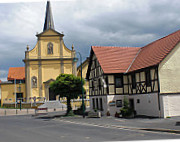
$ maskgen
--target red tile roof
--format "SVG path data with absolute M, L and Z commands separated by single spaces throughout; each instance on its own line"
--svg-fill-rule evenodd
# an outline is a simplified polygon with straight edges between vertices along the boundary
M 122 73 L 126 72 L 126 71 L 132 62 L 136 55 L 140 49 L 139 47 L 106 47 L 96 46 L 92 46 L 92 50 L 93 50 L 105 74 L 106 73 Z
M 0 82 L 1 84 L 1 79 Z
M 156 65 L 160 63 L 172 50 L 180 41 L 180 30 L 177 31 L 165 37 L 151 43 L 143 47 L 139 53 L 137 57 L 133 63 L 129 71 L 129 72 L 140 69 Z
M 130 72 L 148 67 L 158 65 L 172 50 L 180 41 L 180 30 L 177 31 L 167 36 L 153 42 L 141 48 L 139 47 L 104 47 L 92 46 L 92 49 L 94 52 L 105 74 L 106 73 L 125 73 Z
M 7 80 L 9 80 L 7 81 L 16 79 L 19 80 L 24 80 L 25 78 L 25 67 L 11 67 L 10 66 L 9 71 Z

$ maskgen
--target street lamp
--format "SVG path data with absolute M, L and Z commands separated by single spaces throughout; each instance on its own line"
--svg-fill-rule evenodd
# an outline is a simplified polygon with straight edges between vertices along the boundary
M 20 96 L 20 111 L 22 107 L 22 102 L 23 96 Z M 18 89 L 19 93 L 21 92 L 21 81 L 20 81 Z
M 85 118 L 85 112 L 84 99 L 84 94 L 83 85 L 82 72 L 82 57 L 80 52 L 75 52 L 78 53 L 80 57 L 81 71 L 81 81 L 82 95 L 82 102 L 83 114 L 83 118 Z M 74 58 L 74 61 L 76 61 L 76 58 Z
M 14 95 L 15 99 L 15 109 L 16 107 L 16 101 L 17 103 L 16 96 L 17 98 L 16 93 L 16 79 L 14 79 L 14 85 L 15 83 L 14 88 L 14 93 L 15 97 Z

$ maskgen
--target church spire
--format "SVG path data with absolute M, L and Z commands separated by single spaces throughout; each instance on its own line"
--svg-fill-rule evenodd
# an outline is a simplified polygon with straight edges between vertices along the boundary
M 54 24 L 52 14 L 51 8 L 50 1 L 47 1 L 46 12 L 45 18 L 44 27 L 43 31 L 50 29 L 54 29 Z

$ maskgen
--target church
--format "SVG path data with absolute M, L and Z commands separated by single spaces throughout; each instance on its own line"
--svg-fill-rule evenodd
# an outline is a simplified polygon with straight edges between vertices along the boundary
M 20 99 L 24 102 L 32 102 L 35 98 L 37 102 L 38 101 L 43 101 L 56 100 L 56 96 L 53 96 L 53 94 L 49 87 L 49 84 L 56 79 L 57 76 L 62 73 L 71 74 L 77 75 L 77 67 L 75 57 L 76 59 L 76 54 L 73 45 L 71 49 L 67 48 L 63 40 L 64 34 L 56 31 L 54 25 L 53 19 L 50 2 L 48 0 L 47 4 L 43 32 L 36 34 L 37 42 L 33 49 L 30 49 L 28 45 L 25 52 L 25 58 L 23 61 L 26 67 L 13 67 L 9 68 L 9 71 L 7 79 L 8 81 L 0 83 L 1 101 L 1 106 L 5 103 L 13 103 Z

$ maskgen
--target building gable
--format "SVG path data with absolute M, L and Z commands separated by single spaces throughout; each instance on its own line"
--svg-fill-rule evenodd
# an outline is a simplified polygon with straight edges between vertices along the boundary
M 49 30 L 46 30 L 41 33 L 36 35 L 38 37 L 46 37 L 49 36 L 47 37 L 52 36 L 64 36 L 64 35 L 52 29 L 47 29 Z
M 180 92 L 180 85 L 179 87 L 180 81 L 180 65 L 179 67 L 180 61 L 180 43 L 176 45 L 176 46 L 166 57 L 159 65 L 159 73 L 160 89 L 160 93 L 176 93 Z

